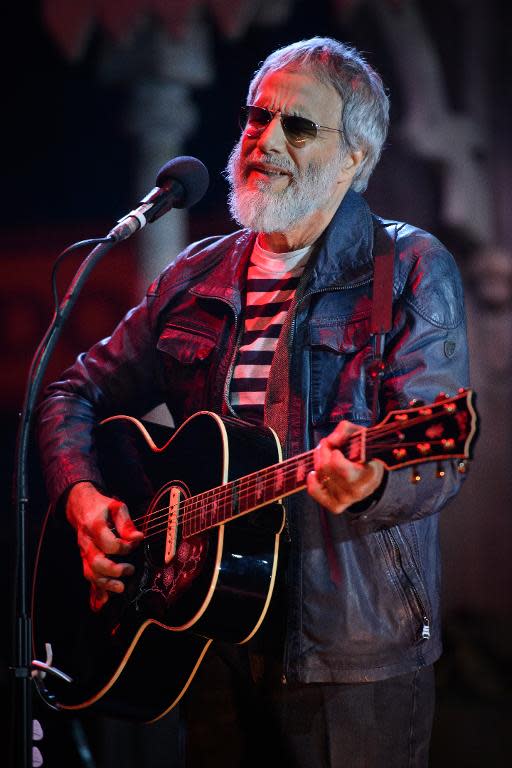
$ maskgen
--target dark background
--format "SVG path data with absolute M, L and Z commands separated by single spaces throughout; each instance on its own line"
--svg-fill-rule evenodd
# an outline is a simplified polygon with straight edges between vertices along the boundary
M 13 592 L 15 521 L 11 498 L 14 447 L 28 364 L 51 315 L 50 267 L 57 254 L 71 242 L 106 231 L 138 201 L 134 173 L 138 152 L 137 138 L 125 125 L 131 86 L 129 74 L 110 82 L 102 78 L 98 64 L 110 40 L 98 26 L 80 58 L 74 61 L 66 59 L 44 25 L 39 3 L 24 3 L 11 10 L 2 27 L 2 238 L 0 244 L 2 367 L 0 415 L 2 430 L 2 498 L 4 513 L 1 540 L 7 600 L 2 650 L 2 681 L 7 692 L 11 646 L 10 602 Z M 327 34 L 357 45 L 382 75 L 392 97 L 392 125 L 386 149 L 366 195 L 376 213 L 405 220 L 440 235 L 453 249 L 464 275 L 473 243 L 468 234 L 452 231 L 442 218 L 441 164 L 420 158 L 402 143 L 396 129 L 405 110 L 397 76 L 377 26 L 365 4 L 344 24 L 334 20 L 334 1 L 297 2 L 284 23 L 271 27 L 252 23 L 239 38 L 229 40 L 206 10 L 215 75 L 208 86 L 191 90 L 200 118 L 181 153 L 199 157 L 209 169 L 211 182 L 207 195 L 189 214 L 189 240 L 234 229 L 226 208 L 226 185 L 222 172 L 229 152 L 238 135 L 237 112 L 256 64 L 278 45 L 315 34 Z M 432 768 L 447 766 L 503 766 L 510 755 L 510 697 L 509 614 L 499 610 L 479 610 L 446 615 L 446 652 L 438 667 L 438 709 L 432 748 Z M 69 322 L 48 374 L 52 377 L 84 347 L 107 332 L 144 290 L 137 280 L 142 232 L 112 253 L 96 270 Z M 128 740 L 124 727 L 112 722 L 70 721 L 42 712 L 47 734 L 42 748 L 47 764 L 88 765 L 78 754 L 81 727 L 98 766 L 106 765 L 107 742 Z M 453 109 L 462 109 L 460 51 L 465 3 L 419 3 L 441 59 Z M 511 27 L 508 3 L 495 1 L 491 49 L 492 125 L 499 136 L 510 117 Z M 140 729 L 123 764 L 159 766 L 158 743 L 165 753 L 166 738 L 160 725 L 152 730 Z M 34 501 L 30 521 L 31 547 L 36 538 L 41 511 Z M 75 257 L 63 271 L 62 286 L 67 282 L 79 261 Z M 152 757 L 141 746 L 148 733 L 153 741 Z M 153 226 L 172 227 L 172 213 Z M 38 480 L 36 464 L 32 467 L 33 479 Z

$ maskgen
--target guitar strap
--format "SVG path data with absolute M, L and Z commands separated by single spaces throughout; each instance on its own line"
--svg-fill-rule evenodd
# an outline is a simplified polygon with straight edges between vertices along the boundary
M 386 225 L 377 226 L 374 237 L 374 271 L 370 333 L 372 337 L 373 359 L 367 369 L 372 393 L 372 419 L 375 424 L 379 414 L 379 393 L 381 380 L 384 372 L 384 364 L 383 360 L 385 339 L 386 333 L 392 328 L 392 314 L 393 280 L 397 227 L 394 223 L 395 231 L 393 237 L 387 230 Z
M 389 234 L 384 225 L 380 225 L 375 231 L 373 252 L 374 260 L 374 267 L 370 332 L 372 337 L 373 358 L 367 370 L 372 392 L 372 414 L 373 424 L 378 420 L 379 407 L 378 403 L 380 384 L 384 371 L 384 364 L 383 359 L 385 338 L 386 334 L 392 327 L 393 280 L 397 227 L 395 223 L 395 230 L 393 236 Z M 320 518 L 325 544 L 331 579 L 334 585 L 339 585 L 342 577 L 341 568 L 333 543 L 326 512 L 323 508 Z
M 389 234 L 384 226 L 378 226 L 374 236 L 374 280 L 372 300 L 371 329 L 373 348 L 373 359 L 367 372 L 372 385 L 373 407 L 373 420 L 377 420 L 379 388 L 383 372 L 383 358 L 385 334 L 391 329 L 392 305 L 393 271 L 395 251 L 396 229 L 395 224 L 395 239 Z M 265 403 L 265 423 L 276 431 L 282 446 L 286 446 L 288 411 L 288 394 L 289 366 L 288 343 L 291 321 L 295 307 L 301 297 L 308 278 L 308 274 L 303 274 L 291 306 L 288 311 L 278 342 L 269 374 Z M 325 542 L 331 577 L 334 584 L 341 583 L 341 570 L 333 544 L 325 510 L 322 508 L 320 519 Z
M 376 422 L 379 410 L 378 403 L 380 384 L 384 370 L 383 358 L 385 335 L 391 329 L 392 315 L 393 273 L 394 266 L 397 225 L 394 223 L 395 231 L 392 236 L 384 225 L 377 226 L 374 237 L 374 278 L 370 332 L 372 336 L 373 358 L 367 369 L 367 375 L 370 381 L 372 394 L 372 420 Z M 288 387 L 282 383 L 287 382 L 289 377 L 288 340 L 291 320 L 295 306 L 300 299 L 308 278 L 306 267 L 281 331 L 269 374 L 265 405 L 265 423 L 276 431 L 283 447 L 286 443 L 288 410 Z

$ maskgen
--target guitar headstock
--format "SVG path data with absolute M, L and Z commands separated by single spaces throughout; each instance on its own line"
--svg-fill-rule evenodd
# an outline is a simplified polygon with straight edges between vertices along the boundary
M 459 391 L 454 397 L 448 397 L 442 393 L 436 398 L 435 402 L 427 405 L 415 405 L 407 409 L 392 411 L 375 427 L 367 430 L 366 447 L 366 458 L 376 458 L 382 461 L 389 470 L 430 461 L 438 461 L 450 459 L 468 460 L 472 458 L 472 450 L 478 434 L 478 416 L 475 405 L 475 394 L 470 388 Z

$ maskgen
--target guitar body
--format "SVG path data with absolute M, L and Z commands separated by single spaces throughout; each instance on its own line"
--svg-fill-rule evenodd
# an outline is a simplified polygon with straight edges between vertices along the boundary
M 131 555 L 120 558 L 134 564 L 136 573 L 127 580 L 124 594 L 111 596 L 106 605 L 95 613 L 89 608 L 89 586 L 84 577 L 75 533 L 63 515 L 49 511 L 44 522 L 35 565 L 32 606 L 34 659 L 46 660 L 46 644 L 51 644 L 51 664 L 72 678 L 69 683 L 50 673 L 37 681 L 41 693 L 49 705 L 69 711 L 90 708 L 109 714 L 147 722 L 158 718 L 171 709 L 184 694 L 213 639 L 243 644 L 257 631 L 267 612 L 276 576 L 279 539 L 284 523 L 284 511 L 280 502 L 269 503 L 248 514 L 237 516 L 237 499 L 230 486 L 222 496 L 224 484 L 281 461 L 279 442 L 272 431 L 202 411 L 185 422 L 169 440 L 156 444 L 142 423 L 129 417 L 115 417 L 102 423 L 98 430 L 99 460 L 107 494 L 125 501 L 135 522 L 145 535 L 144 541 Z M 217 495 L 210 500 L 209 492 L 216 487 Z

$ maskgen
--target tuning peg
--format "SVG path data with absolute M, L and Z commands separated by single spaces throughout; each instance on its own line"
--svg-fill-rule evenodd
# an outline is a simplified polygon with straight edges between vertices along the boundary
M 459 462 L 458 461 L 457 470 L 459 473 L 464 474 L 467 472 L 467 462 L 463 460 Z
M 423 406 L 425 403 L 425 401 L 421 399 L 413 398 L 409 401 L 409 406 L 412 407 Z
M 439 392 L 435 399 L 435 402 L 441 402 L 447 399 L 449 399 L 449 396 L 444 392 Z
M 411 483 L 415 484 L 420 482 L 421 480 L 421 475 L 417 467 L 413 466 L 412 468 Z
M 436 477 L 441 478 L 445 477 L 445 471 L 441 462 L 438 462 L 436 468 Z

